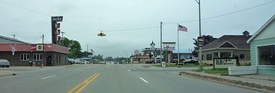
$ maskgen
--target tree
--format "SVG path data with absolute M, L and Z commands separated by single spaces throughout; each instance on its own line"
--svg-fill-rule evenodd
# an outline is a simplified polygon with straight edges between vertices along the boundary
M 75 40 L 71 40 L 70 44 L 69 45 L 69 50 L 70 54 L 69 57 L 72 58 L 78 58 L 82 57 L 82 53 L 81 50 L 82 50 L 79 42 Z
M 91 58 L 93 59 L 100 60 L 98 61 L 103 61 L 103 55 L 97 54 L 99 55 L 95 55 Z
M 111 57 L 106 57 L 106 59 L 105 57 L 106 61 L 111 61 L 115 60 Z
M 214 36 L 208 35 L 204 35 L 202 36 L 204 41 L 203 44 L 205 45 L 217 39 L 217 38 L 212 37 Z M 196 52 L 199 48 L 199 47 L 198 43 L 197 38 L 194 38 L 192 39 L 196 42 L 192 43 L 195 45 L 194 50 L 192 53 L 192 54 L 197 56 L 199 54 Z

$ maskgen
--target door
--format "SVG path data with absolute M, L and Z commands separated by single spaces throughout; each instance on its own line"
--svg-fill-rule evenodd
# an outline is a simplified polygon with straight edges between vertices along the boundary
M 53 65 L 51 64 L 52 62 L 51 63 L 52 59 L 51 55 L 47 55 L 47 61 L 46 65 L 49 66 Z

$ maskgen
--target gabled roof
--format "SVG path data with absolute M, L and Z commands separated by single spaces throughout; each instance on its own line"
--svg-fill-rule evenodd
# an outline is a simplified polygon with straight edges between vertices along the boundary
M 261 27 L 251 38 L 250 37 L 247 41 L 247 43 L 249 43 L 263 31 L 267 26 L 275 20 L 275 14 Z
M 19 52 L 27 52 L 29 51 L 36 52 L 31 50 L 32 45 L 37 45 L 35 44 L 0 44 L 0 51 L 9 52 L 13 51 L 12 50 L 12 47 L 15 47 L 15 50 Z M 69 54 L 69 50 L 65 47 L 60 46 L 55 44 L 44 44 L 43 47 L 44 47 L 44 51 L 47 52 L 56 52 L 60 53 Z
M 12 38 L 0 35 L 0 39 L 2 39 L 6 40 L 20 43 L 23 43 L 28 44 L 25 42 L 21 41 L 17 39 Z M 0 41 L 0 43 L 1 43 L 1 42 Z
M 250 47 L 251 46 L 247 43 L 245 42 L 252 36 L 247 36 L 249 37 L 242 35 L 225 35 L 217 39 L 202 47 L 203 50 L 209 50 L 221 48 L 226 48 L 221 46 L 232 46 L 227 48 L 241 49 L 249 49 Z M 226 44 L 228 45 L 225 45 Z

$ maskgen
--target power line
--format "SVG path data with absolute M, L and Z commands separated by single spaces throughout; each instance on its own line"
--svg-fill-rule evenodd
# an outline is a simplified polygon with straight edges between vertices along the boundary
M 102 30 L 106 32 L 114 31 L 118 32 L 116 31 L 125 31 L 136 30 L 149 29 L 155 28 L 159 28 L 159 26 L 154 26 L 150 27 L 147 27 L 139 28 L 125 29 L 111 30 Z
M 200 19 L 202 20 L 205 20 L 212 19 L 225 16 L 230 15 L 244 11 L 259 7 L 261 6 L 275 2 L 275 0 L 268 2 L 254 6 L 244 9 L 233 12 L 223 14 L 215 16 L 204 18 Z M 188 20 L 190 21 L 179 22 L 175 22 L 163 23 L 166 24 L 170 24 L 183 23 L 194 22 L 199 20 Z
M 147 29 L 158 28 L 159 26 L 144 27 L 138 28 L 121 29 L 109 30 L 103 30 L 95 28 L 81 24 L 68 21 L 66 22 L 62 22 L 64 23 L 68 23 L 80 26 L 94 30 L 101 31 L 109 32 L 114 31 L 127 31 L 140 30 Z M 215 16 L 204 18 L 200 19 L 203 20 L 207 20 L 216 18 L 225 16 L 234 14 L 240 12 L 248 10 L 262 6 L 268 4 L 275 2 L 275 0 L 268 2 L 254 6 L 244 9 L 233 12 L 228 13 Z M 0 1 L 1 2 L 14 6 L 27 10 L 31 12 L 39 14 L 45 16 L 52 16 L 44 13 L 41 13 L 41 12 L 26 8 L 22 6 L 18 5 L 5 1 Z M 165 22 L 164 24 L 169 24 L 184 23 L 195 22 L 199 20 L 188 20 L 190 21 L 178 22 L 167 22 L 167 23 Z

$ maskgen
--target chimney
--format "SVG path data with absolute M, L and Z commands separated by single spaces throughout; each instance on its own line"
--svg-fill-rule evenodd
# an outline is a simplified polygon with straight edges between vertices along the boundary
M 243 36 L 248 37 L 249 37 L 249 32 L 248 31 L 244 31 L 243 34 Z

